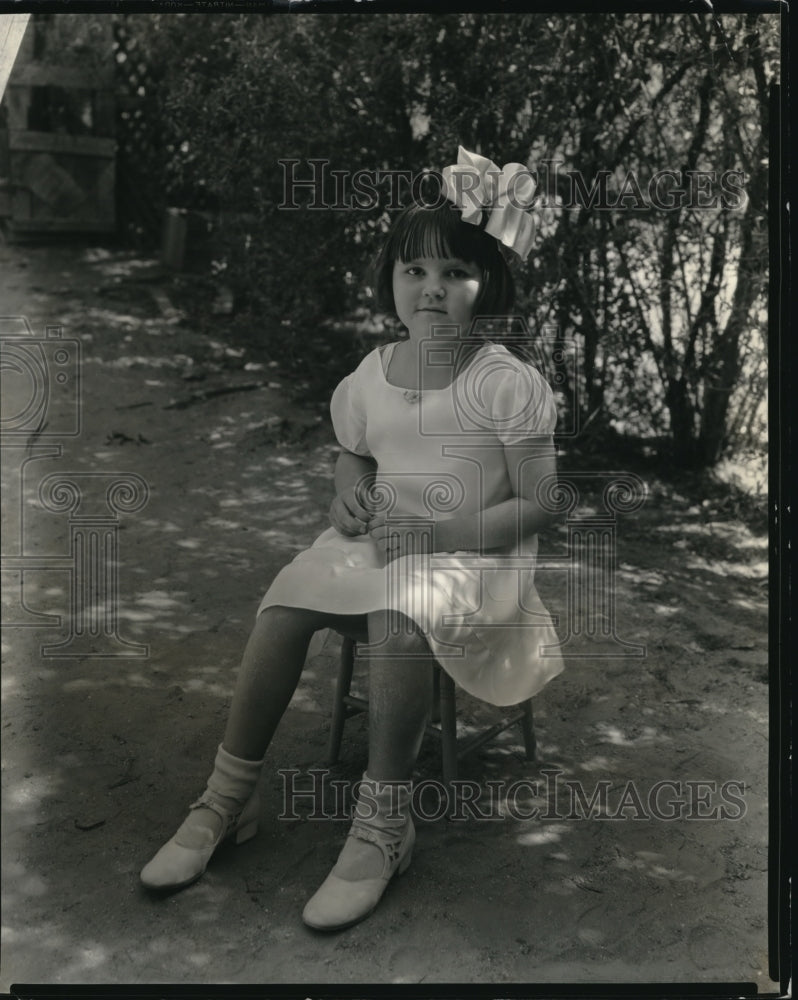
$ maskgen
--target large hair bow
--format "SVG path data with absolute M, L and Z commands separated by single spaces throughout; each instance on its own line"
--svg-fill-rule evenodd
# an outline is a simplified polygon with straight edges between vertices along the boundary
M 457 164 L 443 167 L 442 174 L 445 197 L 461 210 L 463 221 L 481 226 L 484 211 L 488 215 L 484 230 L 526 260 L 535 238 L 535 224 L 533 216 L 527 210 L 533 203 L 536 185 L 529 171 L 521 163 L 508 163 L 502 168 L 486 157 L 470 152 L 459 146 Z

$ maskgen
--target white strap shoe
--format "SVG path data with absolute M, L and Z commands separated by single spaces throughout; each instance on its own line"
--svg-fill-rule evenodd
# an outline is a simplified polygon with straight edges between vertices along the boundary
M 393 876 L 404 872 L 410 864 L 415 840 L 415 829 L 409 813 L 409 784 L 377 783 L 365 776 L 360 792 L 364 787 L 369 797 L 360 796 L 347 841 L 336 865 L 303 910 L 303 921 L 315 930 L 331 931 L 349 927 L 364 919 L 375 909 Z M 382 872 L 358 878 L 354 871 L 353 856 L 357 854 L 353 840 L 374 844 L 382 852 Z
M 175 834 L 141 871 L 140 880 L 146 888 L 154 890 L 174 890 L 186 887 L 201 877 L 216 848 L 228 838 L 233 838 L 238 845 L 256 836 L 260 810 L 260 798 L 257 787 L 263 761 L 248 761 L 232 756 L 220 745 L 218 749 L 213 772 L 203 795 L 190 806 L 191 812 Z

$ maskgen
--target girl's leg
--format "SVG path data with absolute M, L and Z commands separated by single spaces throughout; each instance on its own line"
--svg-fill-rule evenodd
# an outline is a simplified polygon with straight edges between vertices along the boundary
M 380 611 L 369 615 L 369 643 L 374 647 L 369 659 L 369 761 L 366 773 L 374 782 L 407 782 L 411 779 L 432 704 L 432 661 L 429 646 L 410 621 L 398 612 Z M 382 851 L 372 843 L 349 836 L 339 859 L 335 871 L 343 878 L 371 878 L 379 875 L 383 866 Z
M 408 866 L 416 836 L 410 814 L 410 780 L 431 707 L 432 669 L 430 649 L 413 624 L 396 612 L 382 612 L 369 615 L 370 666 L 369 717 L 369 765 L 360 788 L 353 826 L 334 869 L 306 906 L 302 917 L 308 925 L 320 930 L 340 929 L 363 919 L 375 908 L 392 876 Z M 388 624 L 406 626 L 388 631 Z
M 142 870 L 141 879 L 145 886 L 155 889 L 178 888 L 189 884 L 202 874 L 215 849 L 224 838 L 235 834 L 238 841 L 254 834 L 259 810 L 257 784 L 265 751 L 298 683 L 311 635 L 320 628 L 331 627 L 350 632 L 362 631 L 365 621 L 363 616 L 339 617 L 308 610 L 274 606 L 266 609 L 258 617 L 244 654 L 223 742 L 218 751 L 206 789 L 176 833 Z
M 349 631 L 363 630 L 364 616 L 334 616 L 310 609 L 279 606 L 269 606 L 258 616 L 244 651 L 222 743 L 224 750 L 235 757 L 248 761 L 261 762 L 283 715 L 297 687 L 304 664 L 310 639 L 317 630 L 328 627 Z M 222 824 L 222 818 L 211 809 L 201 807 L 192 812 L 190 819 L 193 824 L 205 827 L 218 837 Z
M 422 742 L 432 703 L 432 659 L 428 645 L 409 620 L 397 612 L 378 612 L 369 615 L 369 643 L 373 647 L 369 654 L 369 748 L 367 776 L 375 782 L 409 782 Z M 383 852 L 372 843 L 361 839 L 349 837 L 336 865 L 336 872 L 340 877 L 360 879 L 379 876 L 383 868 Z
M 365 616 L 336 616 L 308 609 L 274 606 L 265 609 L 258 617 L 244 652 L 222 744 L 228 752 L 238 757 L 250 760 L 261 760 L 298 684 L 311 638 L 315 631 L 328 627 L 348 633 L 364 631 Z
M 380 612 L 369 615 L 369 641 L 373 646 L 369 664 L 369 755 L 367 772 L 376 781 L 403 781 L 411 778 L 429 717 L 432 701 L 432 656 L 429 647 L 412 622 L 397 612 Z

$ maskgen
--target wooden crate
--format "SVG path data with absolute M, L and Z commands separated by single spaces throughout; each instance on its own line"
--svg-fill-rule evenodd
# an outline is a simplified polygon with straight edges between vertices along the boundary
M 113 232 L 115 228 L 115 169 L 116 151 L 112 53 L 110 31 L 92 39 L 93 66 L 89 69 L 58 62 L 67 58 L 63 44 L 64 31 L 68 33 L 73 15 L 55 15 L 68 20 L 58 22 L 55 33 L 52 20 L 37 23 L 35 18 L 31 21 L 10 77 L 4 99 L 4 127 L 0 136 L 0 164 L 5 182 L 0 184 L 0 212 L 11 236 L 41 233 Z M 59 45 L 47 47 L 48 32 L 58 38 Z M 109 63 L 106 72 L 97 71 L 105 55 Z

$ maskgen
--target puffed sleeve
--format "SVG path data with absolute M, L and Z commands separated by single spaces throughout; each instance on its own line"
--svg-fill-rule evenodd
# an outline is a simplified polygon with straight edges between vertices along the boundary
M 531 437 L 553 434 L 557 420 L 557 411 L 554 396 L 548 384 L 535 367 L 516 359 L 511 368 L 504 370 L 493 395 L 491 410 L 496 433 L 502 443 L 506 445 L 520 442 Z
M 366 414 L 363 393 L 361 364 L 356 370 L 342 380 L 333 392 L 330 404 L 331 417 L 336 438 L 343 448 L 356 454 L 366 456 L 371 454 L 366 441 Z

